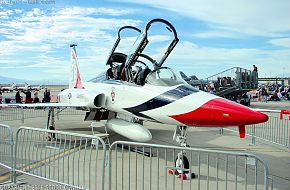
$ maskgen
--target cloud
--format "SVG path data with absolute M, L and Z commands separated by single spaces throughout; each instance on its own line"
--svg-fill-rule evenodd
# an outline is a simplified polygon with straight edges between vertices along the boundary
M 2 10 L 4 11 L 0 11 L 0 19 L 8 19 L 10 15 L 14 14 L 13 13 L 13 11 L 11 10 Z
M 222 71 L 228 69 L 232 67 L 240 67 L 252 70 L 253 63 L 259 67 L 259 73 L 264 77 L 265 75 L 269 77 L 269 73 L 276 76 L 282 73 L 282 68 L 289 64 L 290 55 L 289 54 L 289 50 L 260 50 L 252 48 L 235 48 L 231 49 L 225 48 L 215 48 L 209 47 L 199 46 L 191 42 L 180 42 L 177 46 L 167 60 L 167 65 L 180 71 L 182 70 L 185 71 L 189 74 L 195 74 L 200 78 L 204 78 Z
M 133 9 L 116 9 L 100 7 L 101 8 L 96 8 L 78 7 L 77 6 L 73 7 L 60 9 L 62 10 L 60 11 L 62 15 L 83 15 L 81 16 L 88 15 L 102 15 L 119 16 L 129 14 L 134 14 L 132 13 L 137 12 Z
M 217 1 L 207 0 L 185 0 L 177 4 L 175 0 L 161 0 L 157 1 L 153 0 L 140 1 L 126 0 L 122 1 L 148 5 L 174 12 L 177 14 L 185 16 L 206 22 L 209 27 L 214 30 L 226 31 L 233 33 L 241 33 L 245 35 L 264 36 L 278 36 L 290 31 L 290 26 L 289 22 L 290 18 L 290 13 L 289 9 L 290 5 L 290 1 L 286 0 L 275 1 L 267 0 L 258 0 L 254 1 L 248 0 L 238 0 L 234 1 L 230 0 Z
M 22 13 L 24 11 L 20 9 L 14 9 L 14 12 L 18 14 Z
M 237 32 L 235 33 L 225 31 L 213 30 L 211 31 L 199 32 L 195 33 L 192 35 L 193 37 L 202 38 L 235 38 L 235 39 L 239 38 L 243 38 L 243 35 Z
M 95 67 L 95 62 L 101 60 L 105 68 L 104 62 L 112 45 L 115 40 L 117 29 L 122 26 L 127 25 L 131 25 L 135 26 L 139 25 L 142 21 L 135 19 L 116 18 L 106 17 L 107 15 L 119 16 L 133 13 L 134 9 L 116 9 L 98 8 L 72 7 L 71 8 L 49 9 L 44 9 L 34 8 L 28 11 L 12 10 L 3 10 L 0 15 L 12 15 L 9 20 L 0 23 L 0 39 L 5 39 L 1 41 L 0 52 L 0 66 L 6 75 L 14 76 L 23 78 L 24 73 L 17 71 L 21 68 L 35 71 L 35 77 L 49 77 L 52 75 L 45 75 L 45 73 L 53 73 L 57 68 L 58 72 L 53 76 L 58 75 L 58 78 L 63 78 L 62 72 L 66 74 L 68 71 L 64 68 L 69 68 L 70 62 L 70 53 L 69 44 L 76 43 L 80 46 L 80 54 L 82 58 L 82 65 L 90 68 Z M 88 70 L 89 75 L 93 73 L 92 69 L 83 69 Z
M 283 47 L 290 48 L 290 38 L 279 38 L 277 39 L 273 39 L 269 41 L 269 43 L 277 46 L 281 46 Z
M 150 42 L 151 43 L 167 42 L 170 40 L 172 40 L 172 37 L 167 35 L 152 35 L 154 36 L 149 36 L 148 39 Z
M 181 40 L 167 60 L 164 66 L 172 67 L 176 70 L 184 70 L 189 74 L 195 74 L 202 78 L 234 66 L 238 66 L 251 69 L 253 64 L 257 65 L 262 76 L 270 72 L 274 75 L 281 73 L 280 69 L 289 64 L 290 57 L 289 52 L 289 38 L 284 36 L 289 35 L 289 23 L 289 15 L 283 6 L 279 13 L 277 9 L 283 5 L 287 8 L 285 1 L 264 3 L 259 0 L 254 2 L 244 1 L 233 2 L 229 1 L 218 2 L 210 1 L 186 1 L 176 4 L 174 0 L 162 1 L 149 0 L 141 3 L 160 8 L 156 10 L 163 14 L 168 12 L 181 15 L 176 21 L 185 20 L 201 21 L 207 28 L 202 33 L 200 29 L 195 32 L 194 28 L 188 27 L 190 31 L 190 37 L 183 39 L 184 33 L 179 33 Z M 79 57 L 80 69 L 85 80 L 105 70 L 105 62 L 115 40 L 118 30 L 121 26 L 128 25 L 144 28 L 143 16 L 137 15 L 141 10 L 130 8 L 126 9 L 116 8 L 90 8 L 74 6 L 74 7 L 59 8 L 57 7 L 45 9 L 35 8 L 28 11 L 15 9 L 8 10 L 2 9 L 0 15 L 0 38 L 1 42 L 0 51 L 0 60 L 1 74 L 23 78 L 28 77 L 22 70 L 32 72 L 35 78 L 51 78 L 62 79 L 69 75 L 70 57 L 69 44 L 74 43 L 78 44 L 77 50 Z M 192 37 L 205 38 L 248 38 L 248 35 L 259 36 L 270 36 L 272 40 L 265 38 L 269 45 L 279 46 L 284 48 L 273 48 L 269 50 L 252 45 L 247 48 L 238 48 L 234 45 L 230 45 L 237 48 L 220 48 L 212 47 L 210 41 L 204 41 L 206 45 L 192 43 Z M 153 58 L 160 57 L 164 51 L 159 42 L 163 43 L 171 39 L 170 36 L 159 33 L 151 36 L 149 41 L 159 44 L 144 50 L 151 54 Z M 130 49 L 130 45 L 135 41 L 135 37 L 125 36 L 119 50 Z M 274 7 L 270 12 L 270 6 Z

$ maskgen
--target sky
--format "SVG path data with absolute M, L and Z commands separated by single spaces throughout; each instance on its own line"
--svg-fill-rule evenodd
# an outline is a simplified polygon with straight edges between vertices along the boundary
M 290 77 L 289 67 L 290 63 L 290 0 L 275 1 L 271 0 L 184 0 L 176 3 L 176 0 L 145 0 L 141 1 L 127 0 L 88 0 L 84 1 L 80 0 L 0 0 L 0 76 L 29 80 L 43 80 L 66 81 L 70 77 L 71 60 L 69 44 L 76 43 L 80 70 L 83 80 L 87 80 L 107 69 L 105 63 L 117 36 L 118 29 L 125 25 L 135 26 L 143 30 L 147 22 L 155 18 L 162 18 L 169 21 L 175 28 L 178 34 L 179 42 L 167 59 L 163 66 L 171 67 L 176 71 L 182 71 L 188 75 L 195 75 L 199 78 L 204 78 L 233 67 L 240 67 L 252 70 L 252 65 L 257 65 L 260 77 Z M 151 55 L 159 55 L 163 49 L 161 44 L 169 39 L 170 35 L 157 28 L 150 39 L 158 43 L 147 50 Z M 120 47 L 129 48 L 133 38 L 129 34 L 124 37 L 126 43 Z

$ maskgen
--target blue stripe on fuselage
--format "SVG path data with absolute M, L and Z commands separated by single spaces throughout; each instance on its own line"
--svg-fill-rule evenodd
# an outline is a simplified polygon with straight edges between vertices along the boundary
M 124 108 L 124 110 L 128 111 L 134 114 L 158 108 L 169 104 L 177 100 L 196 92 L 198 92 L 198 90 L 191 87 L 182 85 L 183 86 L 178 86 L 177 88 L 170 90 L 151 99 L 139 105 L 132 107 L 128 108 Z

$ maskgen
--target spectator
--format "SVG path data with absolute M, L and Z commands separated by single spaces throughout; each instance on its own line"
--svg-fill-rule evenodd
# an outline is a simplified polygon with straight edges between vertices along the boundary
M 2 104 L 3 96 L 2 97 L 2 92 L 0 90 L 0 104 Z
M 262 88 L 262 91 L 263 101 L 267 103 L 268 98 L 268 94 L 266 89 L 264 88 Z
M 284 97 L 281 92 L 280 90 L 277 94 L 277 96 L 279 100 L 283 100 L 284 98 Z
M 257 85 L 258 83 L 258 68 L 254 65 L 253 65 L 252 80 L 254 83 L 254 87 L 253 85 L 254 89 Z
M 273 96 L 273 100 L 275 101 L 279 101 L 278 95 L 278 91 L 276 90 L 275 89 Z
M 27 91 L 22 93 L 26 94 L 25 103 L 32 103 L 33 100 L 32 99 L 30 90 Z
M 46 88 L 45 89 L 44 95 L 43 102 L 50 102 L 51 99 L 50 90 Z
M 22 99 L 20 95 L 20 93 L 21 92 L 17 91 L 15 97 L 16 103 L 22 103 Z
M 256 66 L 254 64 L 253 66 L 253 72 L 258 72 L 258 70 Z
M 34 94 L 34 98 L 33 103 L 39 103 L 40 101 L 38 96 L 38 92 L 35 92 Z
M 211 95 L 212 94 L 216 95 L 216 92 L 214 88 L 210 87 L 208 87 L 208 91 Z

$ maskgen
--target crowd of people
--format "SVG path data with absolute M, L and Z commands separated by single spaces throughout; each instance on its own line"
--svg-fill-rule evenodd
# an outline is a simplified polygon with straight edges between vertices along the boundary
M 259 87 L 256 93 L 259 100 L 264 102 L 273 101 L 290 100 L 290 89 L 288 85 L 283 86 L 285 85 L 271 84 L 273 85 L 263 85 Z
M 50 89 L 46 88 L 45 87 L 45 91 L 44 91 L 42 100 L 40 100 L 39 96 L 39 92 L 37 91 L 34 92 L 32 98 L 32 91 L 30 90 L 24 91 L 19 91 L 18 89 L 15 95 L 15 103 L 40 103 L 40 102 L 44 103 L 51 102 L 51 96 Z M 0 92 L 0 105 L 4 100 L 2 94 L 2 92 Z M 25 98 L 22 97 L 22 93 L 24 94 Z
M 23 102 L 28 103 L 40 103 L 40 99 L 38 95 L 38 91 L 34 92 L 34 96 L 32 99 L 32 95 L 30 90 L 27 91 L 23 91 L 21 92 L 25 94 L 25 101 Z M 50 90 L 46 88 L 45 89 L 45 90 L 43 94 L 43 98 L 41 102 L 44 103 L 49 102 L 51 101 L 51 97 Z M 16 104 L 17 103 L 22 103 L 22 98 L 20 94 L 20 91 L 17 91 L 15 97 Z

